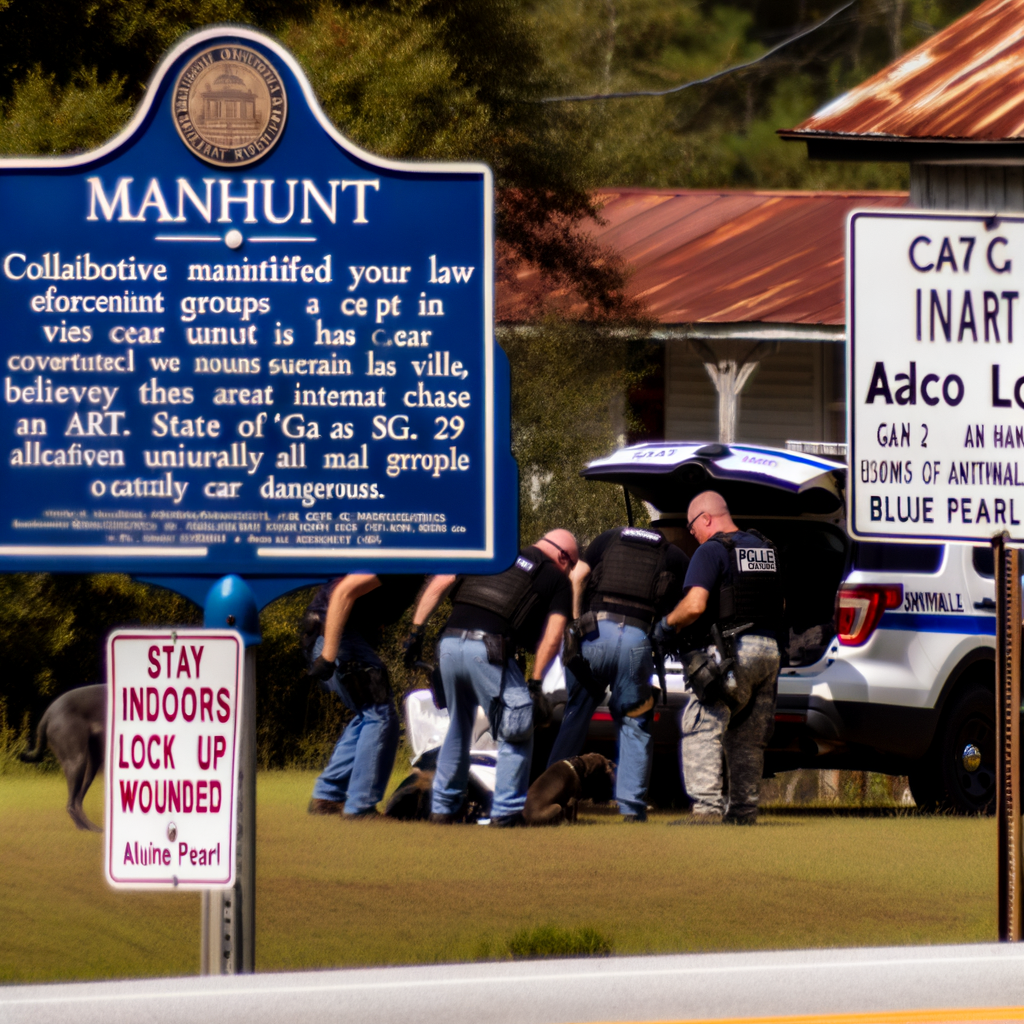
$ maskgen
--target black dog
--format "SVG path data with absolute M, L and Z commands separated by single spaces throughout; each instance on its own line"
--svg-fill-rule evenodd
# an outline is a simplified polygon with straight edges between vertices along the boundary
M 421 755 L 418 766 L 412 768 L 412 773 L 404 779 L 388 801 L 384 813 L 386 817 L 405 821 L 428 820 L 431 812 L 432 788 L 440 748 L 436 748 Z M 488 817 L 490 812 L 491 794 L 471 775 L 468 781 L 467 800 L 458 817 L 459 822 L 474 823 L 479 819 Z
M 589 799 L 599 804 L 610 800 L 614 792 L 615 765 L 603 756 L 595 753 L 589 753 L 553 764 L 530 786 L 523 814 L 527 825 L 549 825 L 576 821 L 579 801 Z
M 103 831 L 88 819 L 83 810 L 83 799 L 104 760 L 107 686 L 103 685 L 90 685 L 71 690 L 57 698 L 45 711 L 37 728 L 35 750 L 21 752 L 20 759 L 26 762 L 41 761 L 48 741 L 64 772 L 68 787 L 67 811 L 80 830 Z

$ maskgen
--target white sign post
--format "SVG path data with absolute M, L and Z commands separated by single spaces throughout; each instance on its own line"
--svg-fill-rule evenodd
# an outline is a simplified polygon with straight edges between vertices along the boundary
M 856 539 L 983 542 L 1005 532 L 1011 542 L 1024 542 L 1024 273 L 1024 217 L 861 210 L 849 217 L 847 280 L 848 358 L 849 528 Z
M 1021 297 L 1024 271 L 1024 216 L 906 211 L 859 211 L 849 215 L 847 252 L 849 531 L 856 539 L 994 544 L 997 624 L 997 689 L 996 693 L 999 935 L 1004 942 L 1022 940 L 1022 891 L 1020 747 L 1021 674 L 1021 552 L 1007 545 L 1024 543 L 1024 327 Z
M 107 655 L 108 691 L 106 770 L 106 878 L 114 887 L 160 889 L 227 889 L 235 885 L 239 764 L 245 648 L 242 637 L 233 630 L 118 630 L 109 635 Z

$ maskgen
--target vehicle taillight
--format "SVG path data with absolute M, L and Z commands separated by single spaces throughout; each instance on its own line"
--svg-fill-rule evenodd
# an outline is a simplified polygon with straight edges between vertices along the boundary
M 857 646 L 865 644 L 877 627 L 883 613 L 887 610 L 900 607 L 903 602 L 903 586 L 899 584 L 872 585 L 857 584 L 841 586 L 837 596 L 837 630 L 839 642 L 845 646 Z

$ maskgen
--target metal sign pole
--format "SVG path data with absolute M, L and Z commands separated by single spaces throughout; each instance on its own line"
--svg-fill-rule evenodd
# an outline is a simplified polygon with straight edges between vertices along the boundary
M 998 857 L 999 941 L 1018 942 L 1022 939 L 1021 889 L 1021 795 L 1020 772 L 1021 646 L 1022 613 L 1020 572 L 1021 550 L 1008 548 L 1005 533 L 993 540 L 996 570 L 997 628 L 997 676 L 996 717 L 998 724 Z
M 205 890 L 202 894 L 200 975 L 255 973 L 255 879 L 256 833 L 256 652 L 254 644 L 259 642 L 258 614 L 251 590 L 238 576 L 223 577 L 211 590 L 206 605 L 205 626 L 219 625 L 223 616 L 227 625 L 240 628 L 247 637 L 243 680 L 242 711 L 237 789 L 238 798 L 237 865 L 235 886 L 227 890 Z
M 235 894 L 237 909 L 237 942 L 234 973 L 255 973 L 255 869 L 256 847 L 256 697 L 255 647 L 248 647 L 245 656 L 245 664 L 239 788 L 239 815 L 238 868 Z
M 201 975 L 255 973 L 255 885 L 256 825 L 255 814 L 256 780 L 255 705 L 255 648 L 246 648 L 238 787 L 237 871 L 234 888 L 227 890 L 203 890 L 201 907 Z

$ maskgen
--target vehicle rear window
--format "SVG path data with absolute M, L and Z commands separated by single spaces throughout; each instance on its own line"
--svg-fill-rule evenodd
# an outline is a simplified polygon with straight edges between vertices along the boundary
M 853 545 L 853 568 L 866 571 L 905 572 L 912 573 L 933 574 L 939 571 L 942 564 L 944 545 L 916 545 L 889 543 L 858 542 Z
M 994 549 L 990 546 L 978 547 L 972 548 L 972 559 L 974 568 L 979 575 L 988 578 L 994 578 Z

